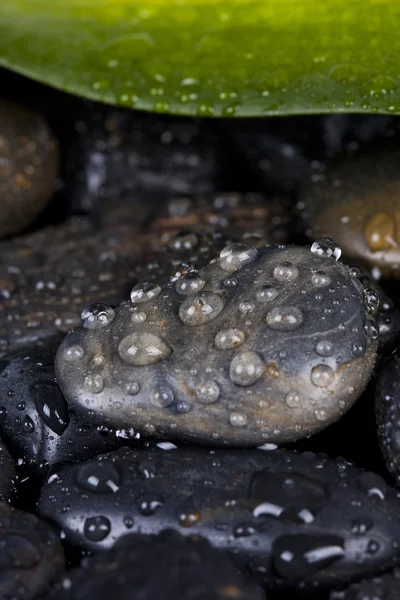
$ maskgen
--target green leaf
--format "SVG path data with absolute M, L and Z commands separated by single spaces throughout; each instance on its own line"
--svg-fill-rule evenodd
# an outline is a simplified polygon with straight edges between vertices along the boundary
M 38 80 L 79 95 L 101 101 L 153 111 L 181 114 L 219 116 L 238 116 L 338 112 L 400 112 L 400 1 L 391 0 L 0 0 L 0 64 Z

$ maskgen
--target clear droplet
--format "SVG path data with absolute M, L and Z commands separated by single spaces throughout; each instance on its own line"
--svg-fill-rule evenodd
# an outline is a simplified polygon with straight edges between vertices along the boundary
M 298 277 L 299 273 L 298 268 L 293 263 L 289 262 L 284 262 L 279 264 L 274 268 L 273 273 L 274 278 L 278 281 L 287 283 L 293 281 Z
M 74 362 L 82 359 L 84 355 L 84 350 L 81 346 L 77 345 L 73 345 L 65 349 L 63 356 L 64 359 L 69 362 Z
M 22 428 L 25 433 L 29 433 L 29 434 L 34 432 L 35 428 L 34 422 L 32 420 L 27 414 L 23 419 L 22 422 Z
M 239 311 L 243 314 L 248 314 L 254 311 L 255 306 L 254 303 L 247 301 L 243 301 L 239 303 Z
M 374 340 L 378 338 L 379 336 L 379 330 L 377 326 L 374 322 L 368 321 L 364 327 L 364 330 L 368 337 L 369 337 Z
M 238 329 L 234 328 L 230 328 L 228 329 L 224 329 L 219 331 L 215 337 L 215 344 L 217 348 L 222 349 L 230 349 L 238 347 L 244 343 L 245 339 L 245 334 Z
M 378 311 L 380 304 L 380 294 L 375 290 L 371 288 L 365 288 L 364 291 L 364 295 L 367 306 L 368 313 L 372 316 L 375 316 Z
M 138 383 L 136 382 L 130 382 L 125 385 L 125 392 L 129 395 L 135 395 L 139 393 L 140 389 L 140 387 Z
M 97 394 L 101 392 L 104 388 L 104 380 L 102 376 L 98 374 L 92 374 L 94 375 L 89 375 L 85 378 L 84 383 L 84 387 L 86 391 L 90 393 Z
M 280 331 L 292 331 L 297 329 L 303 324 L 303 315 L 299 308 L 293 307 L 277 307 L 268 312 L 266 319 L 268 326 L 272 329 Z
M 196 399 L 205 404 L 209 404 L 213 403 L 217 401 L 220 395 L 220 388 L 217 382 L 213 380 L 208 380 L 203 383 L 200 383 L 196 388 Z
M 317 343 L 316 347 L 316 351 L 319 355 L 324 357 L 328 357 L 332 355 L 334 351 L 333 343 L 327 340 L 322 340 Z
M 127 363 L 136 366 L 145 366 L 159 362 L 168 356 L 172 353 L 171 347 L 158 336 L 148 332 L 134 333 L 129 335 L 122 339 L 118 347 L 118 352 L 121 359 Z
M 188 273 L 176 281 L 175 288 L 176 292 L 181 295 L 188 295 L 196 293 L 201 291 L 205 284 L 205 280 L 197 273 L 193 271 Z
M 191 296 L 190 296 L 183 301 L 179 309 L 179 316 L 183 323 L 190 326 L 199 326 L 208 323 L 217 317 L 223 309 L 225 303 L 221 296 L 211 292 L 199 292 L 201 293 Z
M 137 323 L 141 323 L 145 322 L 147 318 L 147 314 L 145 312 L 141 311 L 135 311 L 134 313 L 133 311 L 131 318 L 132 322 Z
M 219 263 L 222 269 L 228 272 L 233 272 L 244 265 L 254 261 L 258 253 L 257 249 L 250 245 L 243 242 L 236 242 L 227 246 L 221 251 Z
M 251 351 L 246 351 L 236 355 L 231 361 L 229 374 L 233 383 L 240 386 L 249 386 L 256 382 L 262 375 L 264 371 L 264 363 L 259 354 Z
M 328 286 L 331 282 L 331 278 L 330 277 L 326 272 L 322 271 L 316 271 L 316 272 L 312 274 L 311 281 L 314 286 L 319 288 Z
M 327 416 L 327 414 L 325 410 L 321 409 L 320 410 L 316 410 L 314 411 L 314 415 L 317 420 L 322 421 L 326 420 Z
M 88 329 L 99 329 L 105 327 L 111 323 L 115 317 L 115 313 L 113 309 L 108 305 L 104 303 L 94 303 L 89 306 L 82 311 L 81 315 L 81 319 L 84 327 Z
M 161 288 L 156 283 L 152 282 L 144 282 L 136 285 L 132 288 L 130 296 L 133 304 L 139 304 L 147 302 L 157 297 L 161 292 Z
M 86 519 L 84 525 L 84 534 L 87 539 L 92 542 L 100 542 L 104 540 L 109 534 L 111 530 L 111 524 L 109 519 L 103 516 L 94 516 Z
M 261 288 L 261 289 L 257 290 L 256 294 L 256 298 L 259 302 L 260 301 L 268 302 L 273 300 L 277 297 L 279 293 L 277 289 L 270 285 L 266 285 Z
M 323 238 L 314 242 L 311 247 L 311 252 L 316 255 L 321 256 L 333 258 L 337 260 L 340 258 L 342 251 L 338 244 L 330 238 Z
M 175 398 L 172 390 L 168 387 L 163 387 L 152 392 L 151 396 L 151 400 L 152 404 L 156 405 L 156 406 L 164 408 L 169 406 L 173 403 Z
M 365 355 L 366 349 L 365 345 L 364 344 L 359 342 L 355 342 L 352 346 L 352 352 L 354 356 L 361 357 Z
M 247 423 L 247 418 L 245 414 L 237 412 L 232 412 L 230 415 L 229 420 L 231 425 L 235 427 L 242 427 L 246 425 Z
M 299 393 L 295 392 L 289 392 L 286 397 L 286 403 L 290 408 L 294 408 L 298 407 L 301 403 L 302 398 L 301 397 Z
M 120 488 L 120 476 L 116 466 L 108 462 L 90 461 L 79 468 L 77 475 L 77 484 L 83 489 L 94 493 L 103 494 L 115 493 Z
M 183 400 L 181 400 L 176 403 L 176 408 L 179 413 L 183 414 L 188 413 L 191 409 L 191 405 L 187 402 Z
M 334 376 L 335 376 L 334 372 L 330 366 L 323 364 L 319 364 L 312 368 L 311 375 L 311 381 L 315 386 L 323 388 L 328 386 L 332 384 L 334 380 Z

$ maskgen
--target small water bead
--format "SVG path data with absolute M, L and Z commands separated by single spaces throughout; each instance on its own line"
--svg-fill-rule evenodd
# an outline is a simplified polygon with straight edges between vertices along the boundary
M 342 252 L 341 249 L 335 241 L 330 238 L 323 238 L 314 242 L 311 247 L 311 252 L 319 256 L 323 256 L 333 258 L 337 261 L 340 257 Z
M 298 407 L 301 403 L 302 398 L 301 397 L 298 393 L 294 392 L 289 392 L 286 397 L 286 403 L 290 408 L 294 408 Z
M 161 288 L 156 283 L 150 282 L 143 282 L 145 283 L 140 283 L 134 286 L 131 291 L 130 297 L 133 304 L 139 304 L 147 302 L 157 297 L 161 292 Z
M 147 314 L 145 312 L 139 311 L 134 311 L 131 317 L 132 322 L 137 323 L 141 323 L 145 322 L 147 318 Z
M 245 340 L 245 334 L 241 330 L 234 328 L 230 328 L 219 331 L 215 337 L 215 344 L 217 348 L 222 349 L 229 349 L 236 348 L 243 344 Z
M 187 402 L 183 400 L 180 401 L 176 403 L 176 408 L 179 413 L 184 414 L 190 412 L 191 408 L 191 405 Z
M 379 308 L 380 304 L 380 294 L 376 290 L 369 288 L 364 288 L 364 296 L 366 301 L 368 313 L 373 316 L 375 316 Z
M 108 305 L 104 303 L 94 303 L 89 306 L 82 311 L 81 315 L 81 319 L 84 327 L 88 329 L 99 329 L 105 327 L 111 323 L 115 317 L 115 313 L 113 309 Z
M 77 345 L 74 345 L 66 349 L 63 355 L 64 359 L 68 362 L 74 362 L 82 359 L 85 353 L 84 350 L 81 346 Z
M 224 307 L 225 303 L 222 297 L 212 292 L 199 292 L 201 293 L 189 297 L 184 300 L 180 306 L 179 311 L 179 317 L 184 324 L 191 326 L 199 326 L 209 322 L 216 318 L 220 314 Z
M 315 418 L 319 421 L 323 421 L 326 420 L 327 416 L 327 414 L 325 410 L 321 409 L 319 410 L 315 410 L 314 413 Z
M 109 462 L 91 461 L 81 466 L 77 474 L 77 484 L 83 489 L 95 493 L 104 494 L 115 493 L 120 488 L 120 476 L 116 467 Z
M 264 363 L 259 354 L 251 351 L 246 351 L 235 356 L 231 362 L 229 374 L 233 383 L 240 386 L 249 386 L 256 382 L 261 377 L 264 372 Z
M 198 246 L 199 242 L 197 235 L 193 233 L 183 233 L 179 234 L 170 241 L 169 246 L 172 250 L 180 252 L 191 251 Z
M 327 357 L 331 356 L 333 354 L 334 350 L 333 344 L 330 341 L 326 340 L 322 340 L 317 343 L 316 347 L 316 351 L 320 356 Z
M 247 314 L 253 312 L 255 307 L 254 303 L 248 301 L 244 301 L 239 303 L 239 311 L 243 314 Z
M 33 421 L 27 414 L 22 421 L 22 428 L 25 433 L 33 433 L 35 429 L 35 426 Z
M 232 288 L 236 287 L 238 284 L 238 280 L 236 277 L 232 276 L 228 277 L 226 277 L 222 282 L 225 287 Z
M 104 387 L 104 380 L 102 376 L 98 374 L 92 374 L 94 375 L 89 375 L 85 378 L 84 383 L 84 387 L 86 391 L 90 393 L 97 394 L 103 391 Z
M 274 278 L 278 281 L 287 283 L 293 281 L 298 277 L 299 273 L 298 268 L 293 263 L 289 262 L 284 262 L 279 264 L 274 268 L 273 273 Z
M 322 271 L 316 271 L 316 272 L 312 274 L 311 280 L 313 285 L 316 287 L 324 287 L 331 284 L 331 279 L 330 277 L 326 272 Z
M 278 295 L 278 293 L 279 293 L 277 289 L 270 285 L 265 285 L 259 290 L 257 290 L 256 295 L 256 299 L 259 301 L 271 301 L 275 299 Z
M 183 295 L 188 295 L 199 292 L 204 288 L 205 282 L 199 274 L 193 271 L 185 275 L 178 279 L 175 285 L 175 289 L 178 294 Z
M 374 340 L 378 338 L 379 336 L 379 329 L 375 323 L 373 322 L 367 322 L 365 326 L 364 327 L 365 333 L 366 331 L 367 336 Z
M 86 519 L 84 525 L 84 534 L 86 538 L 90 541 L 95 542 L 100 542 L 104 540 L 109 534 L 111 530 L 111 524 L 108 518 L 101 516 L 94 516 Z
M 235 427 L 242 427 L 246 425 L 247 423 L 247 418 L 245 414 L 237 412 L 232 412 L 230 415 L 229 420 L 231 425 Z
M 297 329 L 303 324 L 303 314 L 297 307 L 276 307 L 269 312 L 266 318 L 268 326 L 272 329 L 280 331 L 292 331 Z
M 122 339 L 118 347 L 118 352 L 121 359 L 127 363 L 136 366 L 146 366 L 161 361 L 172 353 L 171 347 L 158 336 L 147 332 L 135 333 L 129 335 Z
M 130 382 L 125 385 L 125 392 L 129 395 L 135 395 L 139 393 L 140 389 L 140 387 L 138 383 L 136 382 Z
M 257 249 L 250 245 L 243 242 L 236 242 L 227 246 L 221 251 L 219 263 L 222 269 L 228 272 L 233 272 L 244 265 L 255 260 L 258 254 Z
M 350 267 L 348 270 L 349 275 L 352 279 L 356 279 L 360 277 L 360 270 L 356 267 Z
M 159 407 L 164 408 L 169 406 L 173 403 L 175 398 L 172 390 L 168 387 L 164 387 L 159 389 L 152 392 L 151 397 L 151 403 Z
M 199 384 L 196 389 L 196 399 L 205 404 L 209 404 L 213 403 L 217 401 L 220 395 L 220 388 L 217 382 L 213 380 L 208 380 L 203 383 Z
M 335 374 L 331 367 L 327 365 L 323 364 L 319 364 L 312 368 L 311 375 L 311 382 L 317 387 L 323 388 L 328 386 L 332 384 L 334 380 Z

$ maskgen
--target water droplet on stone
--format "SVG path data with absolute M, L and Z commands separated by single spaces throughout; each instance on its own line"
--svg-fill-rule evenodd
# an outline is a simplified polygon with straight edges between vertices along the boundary
M 277 289 L 270 285 L 266 285 L 261 288 L 261 289 L 257 290 L 256 294 L 256 298 L 259 302 L 260 301 L 268 302 L 273 300 L 277 297 L 279 293 Z
M 323 238 L 314 242 L 311 247 L 311 252 L 319 256 L 323 256 L 333 258 L 337 261 L 340 257 L 342 252 L 341 249 L 335 241 L 330 238 Z
M 316 271 L 316 272 L 312 274 L 311 280 L 313 285 L 320 288 L 323 287 L 330 285 L 331 281 L 330 277 L 326 272 L 322 271 Z
M 164 408 L 169 406 L 173 403 L 175 398 L 172 390 L 167 387 L 163 387 L 152 392 L 151 397 L 151 402 L 155 405 Z
M 187 402 L 183 400 L 181 400 L 176 403 L 176 408 L 179 413 L 183 414 L 188 413 L 191 409 L 191 405 Z
M 58 435 L 62 435 L 69 423 L 69 417 L 67 404 L 57 385 L 53 382 L 42 382 L 34 385 L 33 390 L 36 408 L 45 425 Z
M 367 287 L 364 291 L 364 296 L 366 301 L 368 313 L 372 316 L 375 316 L 378 311 L 380 304 L 380 294 L 375 290 Z
M 92 542 L 100 542 L 104 540 L 109 534 L 111 530 L 111 524 L 108 518 L 101 516 L 94 516 L 86 519 L 84 525 L 84 534 L 87 539 Z
M 125 392 L 129 395 L 135 395 L 139 393 L 140 389 L 140 387 L 138 383 L 136 382 L 130 382 L 125 385 Z
M 178 519 L 179 523 L 182 527 L 189 528 L 195 525 L 200 519 L 200 515 L 198 512 L 194 511 L 183 511 L 178 514 Z
M 71 362 L 77 361 L 83 358 L 84 354 L 84 351 L 82 347 L 78 345 L 74 345 L 65 349 L 64 354 L 63 352 L 63 357 L 66 361 Z
M 367 336 L 374 340 L 378 338 L 379 336 L 379 330 L 377 326 L 374 322 L 368 321 L 364 327 L 365 332 Z
M 264 363 L 259 354 L 251 351 L 246 351 L 236 355 L 231 361 L 229 374 L 233 383 L 240 386 L 249 386 L 256 382 L 262 375 L 264 371 Z
M 301 396 L 296 392 L 289 392 L 286 397 L 286 404 L 291 408 L 295 408 L 299 406 L 301 402 Z
M 284 262 L 279 264 L 274 268 L 273 272 L 274 278 L 278 281 L 287 283 L 293 281 L 298 277 L 299 273 L 298 268 L 293 263 L 289 262 Z
M 292 331 L 297 329 L 303 324 L 303 314 L 297 307 L 276 307 L 269 312 L 266 318 L 268 326 L 272 329 L 280 331 Z
M 325 410 L 321 409 L 317 410 L 315 410 L 314 413 L 315 418 L 319 421 L 322 421 L 326 420 L 327 416 L 327 414 Z
M 232 412 L 230 415 L 229 420 L 231 425 L 235 427 L 242 427 L 246 425 L 247 423 L 247 418 L 245 414 L 237 412 Z
M 86 391 L 90 393 L 97 394 L 103 391 L 104 387 L 104 380 L 102 376 L 98 374 L 87 375 L 84 381 L 84 387 Z
M 250 313 L 254 311 L 255 305 L 251 302 L 247 301 L 243 301 L 239 303 L 239 310 L 242 314 L 246 314 Z
M 160 337 L 154 334 L 146 332 L 134 333 L 127 336 L 120 341 L 118 348 L 118 352 L 121 359 L 127 363 L 136 366 L 145 366 L 159 362 L 171 354 L 173 350 Z
M 81 319 L 84 327 L 88 329 L 99 329 L 105 327 L 111 323 L 115 317 L 115 313 L 113 309 L 108 305 L 104 303 L 94 303 L 89 306 L 82 311 L 81 315 Z
M 25 433 L 33 433 L 35 429 L 34 423 L 31 418 L 27 415 L 23 418 L 22 423 L 22 428 Z
M 222 349 L 230 349 L 235 348 L 243 344 L 245 340 L 245 336 L 243 332 L 238 329 L 233 328 L 229 329 L 225 329 L 218 332 L 215 338 L 215 344 L 217 348 Z
M 91 492 L 103 494 L 106 493 L 114 493 L 120 488 L 120 476 L 116 467 L 111 463 L 96 461 L 91 461 L 81 466 L 77 474 L 77 484 L 83 489 Z
M 311 381 L 315 386 L 323 388 L 331 385 L 334 380 L 335 373 L 329 365 L 319 364 L 312 368 L 311 375 Z
M 217 294 L 210 292 L 199 292 L 201 293 L 191 296 L 190 296 L 183 301 L 179 309 L 179 316 L 183 323 L 190 326 L 199 326 L 209 322 L 216 318 L 224 308 L 224 300 Z
M 333 344 L 330 341 L 326 340 L 322 340 L 317 343 L 316 347 L 316 351 L 320 356 L 327 357 L 331 356 L 333 354 L 334 350 Z
M 146 313 L 142 311 L 137 311 L 139 312 L 134 311 L 131 317 L 132 322 L 137 323 L 142 323 L 146 321 L 147 317 Z
M 147 302 L 157 297 L 161 292 L 161 288 L 156 283 L 150 282 L 144 282 L 136 285 L 132 288 L 130 296 L 132 304 L 139 304 Z
M 326 534 L 315 535 L 311 534 L 300 534 L 296 535 L 287 535 L 279 537 L 273 544 L 272 551 L 272 561 L 275 569 L 279 576 L 288 579 L 300 580 L 305 578 L 339 560 L 344 556 L 344 540 L 337 536 Z
M 228 277 L 227 277 L 222 281 L 223 285 L 229 288 L 233 288 L 237 286 L 238 282 L 238 280 L 236 277 L 232 276 Z
M 258 253 L 257 249 L 250 245 L 243 242 L 236 242 L 227 246 L 221 251 L 219 263 L 222 269 L 228 272 L 233 272 L 244 265 L 256 259 Z
M 364 344 L 359 342 L 355 342 L 352 346 L 352 352 L 354 356 L 361 357 L 365 355 L 366 349 L 365 345 Z
M 178 294 L 183 295 L 188 295 L 196 293 L 201 291 L 205 284 L 205 282 L 199 274 L 195 272 L 191 272 L 178 279 L 175 285 L 175 289 Z
M 220 395 L 220 390 L 219 386 L 217 382 L 213 380 L 208 380 L 203 383 L 199 384 L 196 388 L 196 399 L 205 404 L 209 404 L 213 403 L 217 401 Z

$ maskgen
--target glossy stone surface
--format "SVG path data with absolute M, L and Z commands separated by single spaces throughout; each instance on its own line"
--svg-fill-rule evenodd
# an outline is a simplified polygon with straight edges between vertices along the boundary
M 71 219 L 58 226 L 50 226 L 31 234 L 0 243 L 0 353 L 33 345 L 52 343 L 80 322 L 80 313 L 88 304 L 98 301 L 118 303 L 127 295 L 134 282 L 143 277 L 148 280 L 160 279 L 166 283 L 175 272 L 194 264 L 202 266 L 217 256 L 227 242 L 251 234 L 251 241 L 257 244 L 285 241 L 288 222 L 287 210 L 277 202 L 268 202 L 264 195 L 244 195 L 233 193 L 197 198 L 173 199 L 164 205 L 156 205 L 152 199 L 146 205 L 137 201 L 133 206 L 124 202 L 114 205 L 112 211 L 105 211 L 96 221 L 83 217 Z
M 328 257 L 333 242 L 329 241 L 312 252 L 308 248 L 269 246 L 257 250 L 244 242 L 234 243 L 222 251 L 219 259 L 197 272 L 203 284 L 200 290 L 182 295 L 180 286 L 188 272 L 154 293 L 147 281 L 134 288 L 130 299 L 114 309 L 115 317 L 109 325 L 93 330 L 79 328 L 68 334 L 57 352 L 56 371 L 60 387 L 73 408 L 79 412 L 90 415 L 94 422 L 120 428 L 133 427 L 148 434 L 205 443 L 256 446 L 269 441 L 277 442 L 292 441 L 322 429 L 342 415 L 362 393 L 373 367 L 378 334 L 363 287 L 345 266 Z M 79 357 L 70 361 L 70 348 L 81 348 Z M 97 380 L 96 390 L 92 385 L 93 378 Z
M 336 461 L 310 453 L 299 454 L 291 451 L 180 449 L 165 450 L 158 448 L 137 450 L 123 449 L 83 464 L 61 467 L 43 487 L 38 506 L 40 514 L 62 528 L 68 540 L 78 546 L 93 550 L 109 548 L 118 539 L 127 533 L 156 534 L 168 527 L 186 535 L 191 534 L 205 536 L 215 547 L 232 551 L 236 559 L 270 586 L 299 587 L 332 586 L 389 568 L 399 560 L 400 501 L 395 490 L 391 489 L 379 475 L 359 469 L 343 460 Z
M 2 599 L 29 600 L 35 599 L 47 592 L 50 586 L 62 573 L 64 566 L 64 554 L 56 533 L 46 524 L 33 515 L 13 509 L 4 503 L 0 503 L 0 595 Z
M 53 192 L 58 169 L 58 150 L 57 143 L 44 118 L 39 114 L 29 109 L 4 99 L 0 99 L 0 238 L 12 234 L 17 233 L 28 227 L 41 212 L 48 202 Z
M 300 206 L 302 215 L 307 227 L 307 234 L 312 239 L 319 237 L 333 237 L 342 248 L 344 256 L 361 261 L 370 268 L 374 268 L 376 275 L 392 278 L 400 278 L 400 231 L 399 227 L 400 211 L 400 181 L 399 177 L 400 149 L 398 143 L 386 142 L 385 146 L 375 144 L 352 156 L 347 155 L 326 164 L 323 170 L 308 183 L 303 191 Z
M 9 502 L 12 498 L 15 490 L 15 465 L 3 441 L 0 438 L 0 502 L 7 501 Z M 0 421 L 1 419 L 1 411 L 0 413 Z
M 54 463 L 65 461 L 78 461 L 116 448 L 128 438 L 128 433 L 118 432 L 122 436 L 117 438 L 115 430 L 101 433 L 97 427 L 89 422 L 87 418 L 70 409 L 55 380 L 54 369 L 55 350 L 42 349 L 37 351 L 13 353 L 2 361 L 4 366 L 0 376 L 0 436 L 6 441 L 15 458 L 21 463 L 42 471 Z
M 400 485 L 400 358 L 397 356 L 392 358 L 380 372 L 377 380 L 375 405 L 379 439 L 382 452 L 388 469 L 395 477 L 397 484 Z
M 393 572 L 359 582 L 353 584 L 344 590 L 331 592 L 330 600 L 398 600 L 400 592 L 400 570 L 395 568 Z
M 266 596 L 254 581 L 241 575 L 227 554 L 212 548 L 208 541 L 198 536 L 184 537 L 173 531 L 166 531 L 157 536 L 125 535 L 111 550 L 85 560 L 81 568 L 69 572 L 59 585 L 60 590 L 50 596 L 51 600 L 98 600 L 110 598 L 114 600 L 128 600 L 133 598 L 132 593 L 141 600 L 152 600 L 159 598 L 166 600 L 241 600 L 265 600 Z M 154 576 L 155 567 L 158 575 Z

